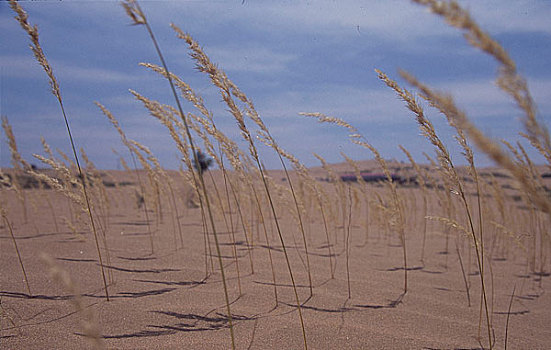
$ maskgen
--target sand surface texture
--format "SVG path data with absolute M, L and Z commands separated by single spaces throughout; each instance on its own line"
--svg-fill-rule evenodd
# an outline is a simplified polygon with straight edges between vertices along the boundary
M 26 216 L 17 194 L 8 188 L 1 189 L 2 201 L 27 274 L 31 295 L 27 289 L 6 219 L 0 229 L 0 349 L 83 349 L 101 347 L 116 349 L 231 349 L 230 329 L 216 247 L 211 228 L 205 236 L 205 218 L 194 204 L 192 190 L 175 171 L 170 173 L 174 198 L 165 186 L 159 189 L 161 203 L 155 203 L 155 189 L 149 183 L 145 172 L 147 216 L 139 196 L 140 190 L 136 173 L 102 172 L 104 194 L 100 194 L 100 186 L 92 186 L 94 209 L 110 301 L 106 300 L 95 242 L 86 214 L 65 196 L 50 189 L 24 189 Z M 403 247 L 393 216 L 388 213 L 390 195 L 385 184 L 334 183 L 326 180 L 327 173 L 320 169 L 310 169 L 325 196 L 325 226 L 313 193 L 303 190 L 295 174 L 291 174 L 297 191 L 304 200 L 302 215 L 308 251 L 307 256 L 293 201 L 282 171 L 271 172 L 275 208 L 299 296 L 308 349 L 472 349 L 489 348 L 484 307 L 481 308 L 481 284 L 473 241 L 465 232 L 435 219 L 424 219 L 422 188 L 414 184 L 398 184 L 397 191 L 403 205 L 407 259 L 407 291 L 404 295 Z M 230 302 L 236 349 L 300 349 L 304 347 L 299 315 L 281 240 L 260 183 L 255 183 L 262 205 L 262 218 L 250 192 L 240 188 L 241 214 L 233 199 L 228 207 L 222 172 L 213 171 L 205 177 L 213 203 L 215 220 Z M 517 196 L 511 179 L 496 178 L 505 196 L 505 218 L 500 218 L 490 187 L 484 189 L 484 272 L 494 348 L 503 350 L 507 333 L 507 349 L 551 349 L 551 303 L 549 269 L 549 218 L 526 207 Z M 447 217 L 435 189 L 428 189 L 426 216 Z M 466 216 L 459 200 L 453 198 L 453 217 L 466 227 Z M 478 230 L 478 217 L 473 184 L 467 190 Z M 351 169 L 335 167 L 337 173 Z M 308 264 L 312 282 L 310 290 Z

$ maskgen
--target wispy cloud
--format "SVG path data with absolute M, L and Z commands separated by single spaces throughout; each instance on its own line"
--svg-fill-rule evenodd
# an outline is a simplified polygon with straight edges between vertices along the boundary
M 282 53 L 270 48 L 261 46 L 247 46 L 233 45 L 229 47 L 211 47 L 206 50 L 213 60 L 217 62 L 221 62 L 225 71 L 239 71 L 266 74 L 274 74 L 286 70 L 288 66 L 296 59 L 296 55 L 288 53 Z
M 209 109 L 213 111 L 220 127 L 238 140 L 239 131 L 208 77 L 194 70 L 184 42 L 176 38 L 168 24 L 172 21 L 194 37 L 211 57 L 254 102 L 259 112 L 282 145 L 310 164 L 317 164 L 310 152 L 321 153 L 332 161 L 340 160 L 339 149 L 358 157 L 369 157 L 348 143 L 345 132 L 296 116 L 300 112 L 320 112 L 343 118 L 356 126 L 389 158 L 398 154 L 396 142 L 411 148 L 426 146 L 418 137 L 418 129 L 403 102 L 376 78 L 372 68 L 380 68 L 396 78 L 398 68 L 407 69 L 432 86 L 451 93 L 478 125 L 491 128 L 496 137 L 510 136 L 520 128 L 517 111 L 510 99 L 494 85 L 496 63 L 467 44 L 459 31 L 446 25 L 443 20 L 409 1 L 248 1 L 214 2 L 192 1 L 151 1 L 141 3 L 165 52 L 170 67 L 203 96 Z M 130 136 L 147 144 L 166 162 L 173 162 L 173 145 L 162 128 L 128 93 L 128 87 L 164 103 L 172 103 L 166 81 L 136 65 L 139 61 L 159 62 L 145 30 L 131 25 L 118 3 L 97 1 L 56 3 L 28 2 L 23 5 L 29 12 L 31 22 L 39 26 L 42 43 L 60 82 L 79 140 L 93 159 L 118 144 L 118 136 L 93 104 L 96 99 L 112 110 Z M 28 39 L 15 21 L 6 3 L 0 3 L 0 26 L 2 30 L 0 60 L 2 76 L 2 111 L 9 115 L 23 150 L 40 149 L 39 135 L 43 134 L 55 144 L 65 145 L 65 137 L 49 120 L 59 120 L 53 98 L 49 93 L 46 77 L 28 49 Z M 489 33 L 501 39 L 518 63 L 520 70 L 530 74 L 529 84 L 542 117 L 548 119 L 551 103 L 551 73 L 544 58 L 548 55 L 551 8 L 546 1 L 524 0 L 503 0 L 497 7 L 494 1 L 460 1 Z M 431 116 L 446 135 L 445 121 L 432 111 Z M 266 166 L 277 166 L 277 160 L 268 158 Z
M 168 3 L 166 8 L 153 3 L 148 4 L 148 11 L 157 20 L 166 19 L 167 8 L 174 18 L 169 20 L 177 21 L 188 12 L 204 18 L 216 18 L 218 24 L 225 22 L 238 26 L 245 25 L 257 30 L 290 33 L 297 31 L 314 33 L 318 35 L 338 35 L 358 31 L 359 33 L 372 34 L 402 42 L 434 35 L 450 35 L 456 31 L 446 26 L 440 18 L 430 14 L 426 8 L 408 1 L 377 1 L 367 2 L 359 0 L 343 1 L 320 0 L 315 2 L 272 1 L 268 2 L 247 1 L 242 5 L 237 2 L 229 4 L 195 2 L 181 3 Z M 500 6 L 496 7 L 495 3 L 476 0 L 459 0 L 460 4 L 472 12 L 473 17 L 489 31 L 495 34 L 514 31 L 551 33 L 551 29 L 548 24 L 548 19 L 551 14 L 551 9 L 546 2 L 529 0 L 505 0 L 500 2 Z
M 511 117 L 520 113 L 511 97 L 497 87 L 493 79 L 481 79 L 477 80 L 461 81 L 440 84 L 434 86 L 441 91 L 449 93 L 456 99 L 459 105 L 476 118 L 493 117 Z M 551 79 L 529 79 L 529 86 L 536 105 L 542 110 L 547 111 L 551 108 Z
M 63 77 L 63 81 L 78 81 L 84 83 L 127 83 L 137 81 L 139 78 L 132 74 L 105 68 L 79 66 L 73 63 L 68 63 L 55 60 L 50 62 L 56 76 Z M 0 55 L 0 65 L 3 69 L 2 73 L 5 77 L 20 78 L 46 78 L 42 68 L 36 61 L 30 52 L 28 55 Z
M 28 78 L 35 77 L 42 69 L 33 57 L 29 50 L 29 55 L 20 55 L 0 54 L 0 67 L 2 67 L 2 74 L 4 78 L 8 77 L 21 78 Z
M 58 63 L 56 66 L 56 70 L 60 76 L 67 80 L 77 80 L 84 83 L 128 83 L 136 81 L 140 79 L 135 75 L 119 71 L 95 67 L 83 67 L 71 64 L 62 64 Z

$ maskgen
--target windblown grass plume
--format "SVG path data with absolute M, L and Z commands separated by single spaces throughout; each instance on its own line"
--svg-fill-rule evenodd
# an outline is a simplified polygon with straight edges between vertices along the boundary
M 142 181 L 140 173 L 137 167 L 136 157 L 137 151 L 134 145 L 129 141 L 121 127 L 119 123 L 110 111 L 104 106 L 100 102 L 95 102 L 102 112 L 109 120 L 117 131 L 120 137 L 123 144 L 128 148 L 132 161 L 138 181 L 140 191 L 140 195 L 143 199 L 143 211 L 146 221 L 148 230 L 148 234 L 150 238 L 150 244 L 152 255 L 154 251 L 151 226 L 150 221 L 148 207 L 148 203 L 146 189 Z
M 408 292 L 407 274 L 408 270 L 407 263 L 407 255 L 405 231 L 405 226 L 403 208 L 401 204 L 396 189 L 396 185 L 392 178 L 390 171 L 385 161 L 381 156 L 378 150 L 366 140 L 364 136 L 360 134 L 358 130 L 345 121 L 339 118 L 327 116 L 321 113 L 299 113 L 303 116 L 316 118 L 321 123 L 326 123 L 335 124 L 338 126 L 346 128 L 349 132 L 349 137 L 352 143 L 354 143 L 371 151 L 373 155 L 382 169 L 387 179 L 386 184 L 391 194 L 392 204 L 391 210 L 392 216 L 392 220 L 396 225 L 400 241 L 402 246 L 403 258 L 404 280 L 404 286 L 403 293 L 398 300 L 400 300 Z
M 450 185 L 455 186 L 452 188 L 448 188 L 448 194 L 452 191 L 460 196 L 467 216 L 470 230 L 470 235 L 473 239 L 476 255 L 481 284 L 481 294 L 486 315 L 487 325 L 488 340 L 490 348 L 492 348 L 493 342 L 491 321 L 489 313 L 485 279 L 484 278 L 484 241 L 482 229 L 482 216 L 480 200 L 480 189 L 478 181 L 478 177 L 474 163 L 474 158 L 472 150 L 468 145 L 462 129 L 456 123 L 452 116 L 457 111 L 454 109 L 450 110 L 437 102 L 432 101 L 431 96 L 426 95 L 424 96 L 432 105 L 440 110 L 447 118 L 450 125 L 456 129 L 457 135 L 456 139 L 464 150 L 464 154 L 468 162 L 470 172 L 477 186 L 478 211 L 479 215 L 479 236 L 477 237 L 471 212 L 472 212 L 467 200 L 464 188 L 450 155 L 448 150 L 437 135 L 433 125 L 425 116 L 423 110 L 415 100 L 413 96 L 408 90 L 400 88 L 396 82 L 390 79 L 383 73 L 378 71 L 379 78 L 395 91 L 407 104 L 408 108 L 415 114 L 416 120 L 423 134 L 435 147 L 439 162 L 444 174 L 444 178 L 448 178 Z M 410 77 L 409 82 L 414 83 L 414 79 Z M 452 220 L 450 217 L 444 220 Z
M 532 144 L 537 149 L 542 153 L 551 165 L 551 138 L 546 126 L 537 120 L 536 115 L 536 108 L 525 78 L 518 73 L 515 63 L 504 48 L 486 32 L 482 30 L 478 24 L 471 18 L 470 14 L 455 1 L 450 1 L 446 2 L 435 0 L 412 0 L 415 2 L 429 7 L 434 13 L 443 17 L 449 25 L 464 30 L 464 35 L 469 44 L 492 56 L 500 65 L 497 80 L 497 85 L 503 90 L 510 95 L 517 105 L 524 113 L 523 123 L 526 131 L 526 137 Z M 486 152 L 492 153 L 489 148 Z
M 210 203 L 202 173 L 197 170 L 197 178 L 193 172 L 197 188 L 199 188 L 205 202 L 212 231 L 213 231 L 218 258 L 220 271 L 222 276 L 229 326 L 231 338 L 232 349 L 235 349 L 235 340 L 228 291 L 218 238 Z M 122 3 L 125 10 L 132 19 L 136 25 L 144 25 L 149 33 L 158 55 L 166 72 L 170 72 L 151 28 L 144 14 L 137 1 L 130 0 Z M 166 75 L 173 95 L 178 108 L 179 113 L 185 126 L 185 130 L 188 142 L 191 148 L 192 154 L 194 158 L 195 164 L 199 164 L 197 157 L 198 153 L 193 141 L 190 130 L 173 83 L 170 74 Z
M 524 123 L 531 141 L 546 154 L 550 148 L 549 133 L 543 125 L 537 121 L 532 99 L 525 80 L 516 71 L 515 65 L 503 48 L 487 34 L 483 32 L 464 10 L 454 1 L 448 3 L 432 0 L 413 0 L 430 6 L 434 12 L 445 17 L 448 22 L 452 25 L 466 30 L 466 37 L 470 44 L 493 56 L 502 66 L 498 80 L 498 85 L 512 96 L 520 107 L 525 113 Z M 402 72 L 402 77 L 418 89 L 429 100 L 443 110 L 448 111 L 448 115 L 453 119 L 458 128 L 465 131 L 478 148 L 484 152 L 499 165 L 510 171 L 521 184 L 539 208 L 547 213 L 551 213 L 551 202 L 534 188 L 530 183 L 525 173 L 520 169 L 516 165 L 497 143 L 482 133 L 468 118 L 466 114 L 458 109 L 450 96 L 435 92 L 427 86 L 421 83 L 410 74 Z
M 96 249 L 99 259 L 100 265 L 100 269 L 104 286 L 106 299 L 109 301 L 109 295 L 102 257 L 98 237 L 86 186 L 83 173 L 79 163 L 75 145 L 63 103 L 60 90 L 59 85 L 51 67 L 40 45 L 38 30 L 36 26 L 31 26 L 28 22 L 28 16 L 16 0 L 10 0 L 10 5 L 17 14 L 16 19 L 20 24 L 23 29 L 27 32 L 31 40 L 30 47 L 37 61 L 42 67 L 48 76 L 52 94 L 56 97 L 61 110 L 74 156 L 82 183 L 82 188 L 92 229 L 94 234 Z
M 232 97 L 233 94 L 242 101 L 246 101 L 243 94 L 237 88 L 228 78 L 224 72 L 220 70 L 211 62 L 209 58 L 201 49 L 191 36 L 184 33 L 176 26 L 172 24 L 172 28 L 176 31 L 179 38 L 185 40 L 192 52 L 191 56 L 196 61 L 199 71 L 208 74 L 213 84 L 219 88 L 223 101 L 225 102 L 238 125 L 242 136 L 248 144 L 250 153 L 257 166 L 265 191 L 285 257 L 294 292 L 302 330 L 304 344 L 304 348 L 307 349 L 307 342 L 305 328 L 300 303 L 292 270 L 280 225 L 277 219 L 276 211 L 263 168 L 261 164 L 257 149 L 254 143 L 253 138 L 249 130 L 246 126 L 243 115 Z M 259 117 L 255 114 L 251 108 L 248 108 L 251 118 L 259 125 L 264 125 Z

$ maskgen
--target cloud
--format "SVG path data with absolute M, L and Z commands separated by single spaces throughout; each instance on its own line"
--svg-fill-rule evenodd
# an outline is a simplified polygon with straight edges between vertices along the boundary
M 459 1 L 465 8 L 470 11 L 472 16 L 476 20 L 488 31 L 495 34 L 499 34 L 507 32 L 538 32 L 551 34 L 551 28 L 549 25 L 549 18 L 551 15 L 551 8 L 547 1 L 524 0 L 517 0 L 501 1 L 498 7 L 495 2 L 471 0 L 469 1 Z
M 296 55 L 278 52 L 276 50 L 261 46 L 246 46 L 233 45 L 229 47 L 209 47 L 206 51 L 214 62 L 221 62 L 221 67 L 227 71 L 240 71 L 259 74 L 272 74 L 286 70 L 288 65 L 292 63 L 297 57 Z
M 231 3 L 179 2 L 159 3 L 149 3 L 145 10 L 157 21 L 166 20 L 185 23 L 182 19 L 191 15 L 197 18 L 208 18 L 220 25 L 246 26 L 252 29 L 285 33 L 306 32 L 322 35 L 340 36 L 344 33 L 372 34 L 404 44 L 408 41 L 430 36 L 457 35 L 457 30 L 448 27 L 440 17 L 430 14 L 427 8 L 407 1 L 325 1 L 271 1 L 267 2 L 247 1 L 242 5 L 237 2 Z M 514 31 L 551 33 L 551 29 L 548 24 L 548 19 L 551 14 L 551 9 L 545 2 L 530 0 L 519 1 L 515 0 L 501 1 L 499 7 L 493 2 L 487 2 L 476 0 L 458 1 L 465 8 L 471 12 L 473 18 L 491 33 L 496 34 Z
M 64 82 L 71 81 L 77 81 L 85 83 L 125 83 L 137 81 L 139 78 L 132 74 L 105 68 L 89 67 L 79 66 L 72 63 L 68 63 L 55 60 L 50 62 L 56 77 L 63 77 Z M 47 78 L 42 68 L 29 51 L 29 55 L 0 55 L 0 65 L 3 69 L 2 73 L 5 77 L 22 78 Z
M 12 55 L 0 54 L 0 67 L 2 67 L 2 73 L 3 77 L 26 78 L 34 78 L 39 72 L 44 70 L 42 68 L 29 51 L 29 55 Z
M 459 81 L 438 84 L 433 87 L 439 90 L 450 93 L 456 100 L 459 105 L 470 114 L 476 117 L 509 117 L 519 115 L 519 111 L 512 98 L 502 90 L 498 88 L 493 79 L 477 79 L 479 80 Z M 536 105 L 539 109 L 548 111 L 551 107 L 551 79 L 536 79 L 528 79 L 528 85 L 531 90 L 532 96 Z
M 168 25 L 171 20 L 193 35 L 209 55 L 254 102 L 263 119 L 284 148 L 317 164 L 310 154 L 313 149 L 334 161 L 340 161 L 338 152 L 341 148 L 349 154 L 368 157 L 369 153 L 356 151 L 348 143 L 345 132 L 332 126 L 318 126 L 315 121 L 298 116 L 298 112 L 320 112 L 345 119 L 362 131 L 386 156 L 397 153 L 395 145 L 399 142 L 410 148 L 417 144 L 418 129 L 410 113 L 394 92 L 377 80 L 372 68 L 377 67 L 396 77 L 397 67 L 406 68 L 433 87 L 452 93 L 476 124 L 486 126 L 493 123 L 494 136 L 511 135 L 503 128 L 518 124 L 518 111 L 508 96 L 494 86 L 496 63 L 468 46 L 458 30 L 451 28 L 439 17 L 431 14 L 423 7 L 408 1 L 265 1 L 225 2 L 181 1 L 152 1 L 142 3 L 171 68 L 205 97 L 207 107 L 214 111 L 219 127 L 238 140 L 239 131 L 208 77 L 195 71 L 184 42 L 178 39 Z M 64 2 L 52 4 L 25 2 L 32 23 L 39 25 L 42 43 L 58 77 L 79 138 L 91 155 L 105 153 L 118 138 L 92 102 L 98 100 L 112 110 L 130 136 L 142 141 L 162 157 L 173 158 L 170 137 L 126 91 L 131 88 L 164 103 L 173 103 L 165 80 L 135 65 L 139 61 L 159 62 L 145 29 L 130 25 L 121 7 L 113 2 Z M 521 71 L 530 71 L 529 84 L 544 118 L 551 108 L 551 79 L 544 59 L 534 60 L 535 53 L 546 58 L 544 47 L 551 28 L 548 24 L 551 6 L 541 1 L 502 1 L 498 7 L 494 2 L 460 1 L 487 32 L 502 38 L 518 61 Z M 14 20 L 8 6 L 2 2 L 0 6 L 0 26 L 5 34 L 0 40 L 8 49 L 0 52 L 0 64 L 6 90 L 2 101 L 18 130 L 26 134 L 21 139 L 39 148 L 39 134 L 59 135 L 50 123 L 39 130 L 30 116 L 34 113 L 46 114 L 58 106 L 45 108 L 45 103 L 55 103 L 47 89 L 47 78 L 28 50 L 28 39 Z M 431 116 L 440 128 L 446 122 L 432 110 Z M 530 49 L 525 51 L 527 38 L 532 39 Z M 278 166 L 275 160 L 266 162 L 268 166 Z M 58 144 L 63 145 L 65 141 L 61 132 Z M 35 83 L 39 77 L 44 86 Z
M 295 22 L 304 22 L 312 28 L 334 27 L 351 28 L 359 26 L 384 36 L 399 38 L 405 36 L 409 38 L 431 35 L 447 35 L 447 31 L 435 30 L 435 21 L 430 18 L 443 23 L 437 16 L 426 14 L 428 11 L 426 7 L 403 1 L 380 1 L 376 2 L 354 1 L 339 2 L 333 1 L 319 1 L 315 3 L 303 2 L 299 4 L 288 2 L 274 2 L 268 8 L 268 12 L 275 15 L 279 15 Z M 513 0 L 501 1 L 499 7 L 494 3 L 475 0 L 459 1 L 460 5 L 470 11 L 474 19 L 478 21 L 491 32 L 498 33 L 512 31 L 538 31 L 550 33 L 551 29 L 548 24 L 548 19 L 551 14 L 551 8 L 543 2 L 533 1 L 519 1 Z
M 295 90 L 283 91 L 263 99 L 257 103 L 261 113 L 264 117 L 281 121 L 281 123 L 293 122 L 298 118 L 306 118 L 297 116 L 299 112 L 317 112 L 345 119 L 352 124 L 381 123 L 399 123 L 408 117 L 402 104 L 391 91 L 383 89 L 359 88 L 334 84 L 325 84 L 322 88 L 307 90 Z
M 104 68 L 88 67 L 83 67 L 72 64 L 62 63 L 55 64 L 57 72 L 66 80 L 74 80 L 86 83 L 125 83 L 134 82 L 139 79 L 135 75 L 115 70 L 112 70 Z

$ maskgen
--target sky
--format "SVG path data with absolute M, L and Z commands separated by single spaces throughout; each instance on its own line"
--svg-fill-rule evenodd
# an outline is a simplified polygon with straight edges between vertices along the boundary
M 300 116 L 299 112 L 319 112 L 344 119 L 357 128 L 384 158 L 408 161 L 397 145 L 405 146 L 418 162 L 426 162 L 422 152 L 434 155 L 433 147 L 421 136 L 413 115 L 389 88 L 378 79 L 374 69 L 381 70 L 404 87 L 411 89 L 398 75 L 401 68 L 434 88 L 451 93 L 459 105 L 479 128 L 495 139 L 526 143 L 517 133 L 522 130 L 521 115 L 514 103 L 494 84 L 498 66 L 491 58 L 468 45 L 460 32 L 421 6 L 406 0 L 336 1 L 262 1 L 258 0 L 204 1 L 159 1 L 140 1 L 170 68 L 203 97 L 219 128 L 246 150 L 234 120 L 206 75 L 197 71 L 185 44 L 168 25 L 174 23 L 197 40 L 206 53 L 253 102 L 261 117 L 280 146 L 293 154 L 308 166 L 319 166 L 314 152 L 332 163 L 343 162 L 341 151 L 357 161 L 373 158 L 369 151 L 349 142 L 346 130 Z M 82 148 L 99 169 L 121 169 L 117 154 L 129 158 L 116 131 L 94 103 L 99 101 L 114 114 L 127 136 L 148 146 L 166 168 L 178 169 L 180 156 L 166 129 L 129 93 L 131 89 L 163 103 L 174 104 L 167 81 L 138 64 L 142 62 L 160 63 L 145 28 L 133 25 L 117 0 L 57 1 L 21 1 L 31 24 L 38 26 L 41 45 L 57 77 L 77 147 Z M 50 92 L 47 76 L 34 59 L 29 47 L 29 39 L 16 20 L 7 2 L 0 2 L 0 112 L 12 125 L 20 153 L 32 164 L 42 165 L 32 154 L 43 154 L 41 136 L 55 149 L 70 153 L 69 141 L 57 100 Z M 502 44 L 516 62 L 519 71 L 527 80 L 538 109 L 538 118 L 549 126 L 551 111 L 551 1 L 545 0 L 458 1 L 486 31 Z M 425 112 L 450 150 L 454 163 L 465 164 L 445 118 L 425 104 Z M 0 167 L 10 167 L 11 157 L 4 133 L 0 137 Z M 279 161 L 272 150 L 259 146 L 264 164 L 269 168 L 280 168 Z M 474 157 L 481 167 L 493 164 L 478 151 Z M 535 151 L 529 150 L 534 162 L 544 162 Z M 190 105 L 184 105 L 185 112 L 193 111 Z

